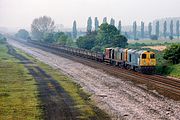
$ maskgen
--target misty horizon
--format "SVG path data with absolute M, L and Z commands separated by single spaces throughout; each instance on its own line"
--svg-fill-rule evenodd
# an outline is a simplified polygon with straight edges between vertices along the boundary
M 11 28 L 17 29 L 24 28 L 30 30 L 30 27 L 33 20 L 34 19 L 44 15 L 49 16 L 55 21 L 55 24 L 62 25 L 66 28 L 72 28 L 72 23 L 76 19 L 78 28 L 85 28 L 87 25 L 87 20 L 90 15 L 93 21 L 95 17 L 99 17 L 98 18 L 101 24 L 103 17 L 108 17 L 108 23 L 112 17 L 116 20 L 116 26 L 120 19 L 122 22 L 122 26 L 132 25 L 133 21 L 137 21 L 137 24 L 140 25 L 140 21 L 144 21 L 146 27 L 149 22 L 152 22 L 157 19 L 173 17 L 179 17 L 178 12 L 176 12 L 180 10 L 180 0 L 165 0 L 167 1 L 159 0 L 138 0 L 134 1 L 126 0 L 109 0 L 105 1 L 99 0 L 100 1 L 92 0 L 54 0 L 12 0 L 0 0 L 0 27 Z

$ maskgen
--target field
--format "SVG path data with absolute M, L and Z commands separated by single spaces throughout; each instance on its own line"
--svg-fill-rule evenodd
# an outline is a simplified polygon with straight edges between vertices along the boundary
M 155 50 L 162 51 L 166 49 L 168 47 L 161 45 L 157 46 L 145 46 L 140 48 L 149 48 Z
M 39 102 L 37 98 L 38 93 L 36 87 L 35 80 L 29 75 L 27 70 L 23 65 L 19 63 L 21 61 L 19 61 L 10 55 L 8 54 L 8 50 L 5 44 L 0 44 L 0 120 L 11 120 L 9 119 L 28 120 L 41 119 L 41 111 L 38 106 L 39 106 Z
M 175 43 L 180 43 L 180 39 L 175 39 L 173 40 L 129 40 L 128 42 L 129 44 L 133 44 L 137 43 L 142 44 L 144 43 L 146 45 L 161 45 Z

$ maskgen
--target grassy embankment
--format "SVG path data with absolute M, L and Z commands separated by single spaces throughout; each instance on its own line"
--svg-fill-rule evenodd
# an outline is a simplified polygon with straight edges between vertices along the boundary
M 163 53 L 164 55 L 163 51 L 159 52 L 161 51 L 154 51 L 156 52 L 157 64 L 157 72 L 161 74 L 170 76 L 178 78 L 180 78 L 180 64 L 173 65 L 173 64 L 168 62 L 168 61 L 163 58 Z
M 41 111 L 38 106 L 39 106 L 39 102 L 37 98 L 38 92 L 37 94 L 37 89 L 35 81 L 28 73 L 27 69 L 23 65 L 19 63 L 21 61 L 19 61 L 12 56 L 8 54 L 8 50 L 6 44 L 4 43 L 0 43 L 0 120 L 10 120 L 14 119 L 23 120 L 28 120 L 41 119 Z
M 157 63 L 157 73 L 158 73 L 174 77 L 180 78 L 180 64 L 174 65 L 170 63 L 164 59 L 163 58 L 163 51 L 159 51 L 150 49 L 150 50 L 155 52 L 156 53 Z M 137 49 L 142 49 L 142 47 L 147 46 L 160 46 L 158 45 L 166 46 L 170 46 L 172 44 L 180 44 L 180 40 L 176 40 L 178 39 L 174 40 L 145 40 L 131 41 L 127 42 L 129 43 L 129 46 L 127 47 Z
M 41 62 L 29 55 L 25 53 L 18 49 L 16 49 L 17 52 L 29 59 L 39 66 L 41 68 L 54 79 L 57 80 L 61 87 L 68 93 L 75 103 L 75 107 L 78 109 L 81 114 L 79 118 L 79 119 L 83 119 L 86 120 L 96 118 L 94 119 L 103 120 L 101 119 L 106 120 L 110 119 L 108 115 L 103 111 L 96 107 L 94 102 L 90 99 L 90 95 L 88 93 L 84 92 L 82 88 L 77 84 L 72 81 L 72 79 L 66 76 L 57 70 L 54 69 L 48 65 L 45 64 Z

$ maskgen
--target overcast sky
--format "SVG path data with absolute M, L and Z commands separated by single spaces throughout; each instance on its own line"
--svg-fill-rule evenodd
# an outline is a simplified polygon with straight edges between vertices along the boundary
M 30 24 L 31 24 L 33 19 L 40 16 L 46 15 L 52 17 L 55 21 L 56 24 L 62 24 L 66 27 L 71 27 L 73 20 L 77 20 L 77 27 L 85 27 L 87 19 L 90 15 L 94 19 L 95 16 L 97 16 L 101 23 L 103 16 L 107 16 L 109 21 L 112 16 L 116 20 L 122 20 L 122 25 L 127 25 L 131 24 L 135 19 L 139 24 L 142 19 L 146 23 L 153 20 L 158 18 L 173 17 L 180 17 L 180 0 L 0 0 L 0 26 L 7 27 L 26 28 L 30 28 Z

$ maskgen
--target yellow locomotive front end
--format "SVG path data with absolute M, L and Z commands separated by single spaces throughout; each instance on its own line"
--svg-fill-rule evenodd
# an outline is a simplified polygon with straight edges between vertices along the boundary
M 140 58 L 140 62 L 141 72 L 146 73 L 151 73 L 155 71 L 156 63 L 155 53 L 153 52 L 148 51 L 144 51 L 141 55 Z

